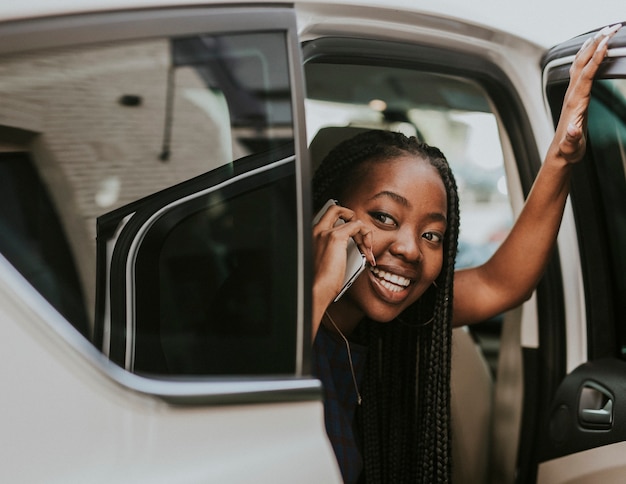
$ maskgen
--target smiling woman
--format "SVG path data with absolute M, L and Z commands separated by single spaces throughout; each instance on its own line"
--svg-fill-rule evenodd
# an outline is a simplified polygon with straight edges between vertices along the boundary
M 314 178 L 314 205 L 318 207 L 332 195 L 346 207 L 332 207 L 315 227 L 316 257 L 322 258 L 333 243 L 329 233 L 340 234 L 333 227 L 338 217 L 350 222 L 340 226 L 345 236 L 353 236 L 368 255 L 370 270 L 361 275 L 343 297 L 326 309 L 314 346 L 314 371 L 324 383 L 326 426 L 346 482 L 357 482 L 363 468 L 369 482 L 405 482 L 426 479 L 445 480 L 449 466 L 448 405 L 437 404 L 447 400 L 449 378 L 452 299 L 451 291 L 459 223 L 458 200 L 454 178 L 445 158 L 439 150 L 398 133 L 379 130 L 365 132 L 339 145 L 323 161 Z M 318 269 L 313 295 L 318 301 L 323 291 L 337 292 L 327 273 Z M 348 333 L 353 341 L 346 353 L 341 338 Z M 403 465 L 393 465 L 398 456 L 408 456 Z M 438 457 L 434 460 L 426 455 L 432 452 Z M 356 417 L 358 431 L 352 428 Z M 407 363 L 418 359 L 419 365 Z M 436 432 L 432 426 L 436 422 L 439 428 Z

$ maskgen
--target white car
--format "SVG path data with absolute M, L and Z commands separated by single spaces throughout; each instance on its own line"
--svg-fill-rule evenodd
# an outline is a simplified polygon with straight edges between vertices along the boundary
M 618 2 L 596 9 L 570 2 L 549 15 L 522 9 L 496 19 L 503 6 L 450 1 L 434 6 L 412 1 L 260 2 L 149 0 L 9 0 L 0 4 L 0 322 L 2 482 L 331 483 L 342 481 L 324 429 L 321 384 L 310 374 L 311 246 L 310 177 L 321 157 L 340 139 L 371 127 L 400 130 L 441 148 L 452 164 L 460 187 L 462 219 L 459 266 L 481 263 L 502 240 L 523 203 L 554 131 L 574 53 L 596 28 L 623 20 Z M 471 329 L 454 330 L 452 397 L 455 483 L 620 483 L 626 480 L 626 182 L 626 28 L 611 39 L 609 54 L 596 79 L 590 109 L 588 154 L 575 172 L 556 254 L 534 296 L 520 308 Z

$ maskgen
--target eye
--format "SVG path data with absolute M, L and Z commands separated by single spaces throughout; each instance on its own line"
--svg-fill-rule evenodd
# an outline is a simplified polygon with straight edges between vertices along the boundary
M 443 235 L 439 233 L 435 232 L 426 232 L 421 236 L 425 239 L 431 242 L 439 244 L 443 241 Z
M 388 214 L 383 212 L 370 212 L 370 216 L 375 220 L 381 224 L 384 225 L 388 226 L 393 227 L 397 226 L 395 219 Z

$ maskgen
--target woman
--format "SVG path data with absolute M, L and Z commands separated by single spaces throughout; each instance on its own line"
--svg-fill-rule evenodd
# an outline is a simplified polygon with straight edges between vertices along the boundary
M 450 478 L 450 343 L 452 326 L 482 321 L 520 304 L 531 295 L 551 255 L 568 193 L 571 166 L 584 156 L 586 117 L 593 77 L 607 51 L 607 41 L 621 26 L 606 29 L 581 47 L 570 71 L 571 78 L 556 133 L 521 215 L 505 241 L 489 261 L 479 267 L 454 272 L 459 220 L 457 192 L 454 178 L 442 152 L 398 133 L 371 131 L 340 144 L 327 156 L 314 176 L 314 205 L 318 209 L 331 197 L 341 203 L 330 208 L 313 228 L 315 252 L 315 275 L 313 289 L 314 371 L 324 384 L 326 428 L 346 482 L 448 482 Z M 333 302 L 342 287 L 346 249 L 350 236 L 357 242 L 369 265 L 340 300 Z

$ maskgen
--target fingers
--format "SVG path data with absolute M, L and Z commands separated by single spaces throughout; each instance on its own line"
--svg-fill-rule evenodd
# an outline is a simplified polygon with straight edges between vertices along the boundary
M 363 224 L 359 222 L 360 225 L 359 232 L 354 235 L 353 238 L 357 244 L 361 252 L 365 255 L 366 259 L 371 266 L 376 266 L 375 258 L 373 252 L 373 240 L 372 231 Z
M 370 265 L 375 266 L 376 264 L 373 252 L 373 238 L 371 229 L 362 222 L 356 219 L 353 211 L 345 207 L 336 205 L 329 208 L 314 228 L 314 236 L 326 235 L 331 236 L 336 240 L 344 242 L 343 246 L 347 246 L 348 237 L 352 237 Z
M 581 76 L 589 80 L 593 78 L 598 68 L 608 51 L 608 42 L 621 28 L 623 24 L 616 24 L 612 26 L 606 27 L 600 31 L 593 37 L 588 38 L 576 54 L 575 59 L 570 70 L 570 76 L 573 81 Z
M 576 57 L 580 59 L 585 63 L 596 53 L 596 51 L 604 49 L 609 39 L 615 35 L 621 28 L 623 24 L 619 23 L 614 25 L 605 27 L 594 35 L 593 37 L 589 37 L 581 47 L 576 55 Z
M 595 33 L 594 40 L 600 39 L 604 37 L 609 37 L 616 33 L 622 26 L 622 24 L 618 23 L 611 26 L 607 26 L 605 27 L 597 33 L 596 34 Z
M 338 239 L 344 241 L 346 247 L 348 238 L 352 237 L 357 245 L 362 254 L 364 254 L 368 263 L 372 266 L 376 265 L 375 258 L 373 252 L 373 238 L 371 229 L 359 220 L 352 218 L 351 219 L 342 224 L 335 225 L 332 230 L 334 236 Z
M 593 80 L 600 66 L 608 51 L 608 42 L 623 25 L 617 24 L 612 26 L 607 26 L 592 37 L 588 38 L 579 50 L 570 69 L 570 82 L 565 96 L 560 123 L 558 149 L 560 155 L 570 163 L 579 161 L 583 156 L 586 144 L 585 139 L 585 134 L 587 119 L 587 111 L 591 95 Z
M 349 221 L 354 217 L 354 212 L 347 208 L 336 204 L 330 206 L 316 225 L 316 227 L 322 230 L 329 230 L 338 225 L 344 222 Z
M 614 24 L 616 25 L 606 27 L 600 31 L 594 36 L 587 39 L 576 54 L 574 62 L 570 70 L 570 76 L 572 81 L 582 75 L 587 79 L 591 80 L 608 51 L 608 42 L 621 28 L 623 24 Z
M 603 29 L 600 34 L 588 39 L 583 45 L 577 54 L 570 70 L 570 84 L 569 95 L 577 95 L 576 91 L 590 91 L 593 79 L 597 71 L 608 51 L 608 42 L 613 35 L 621 28 L 621 23 L 611 28 Z

